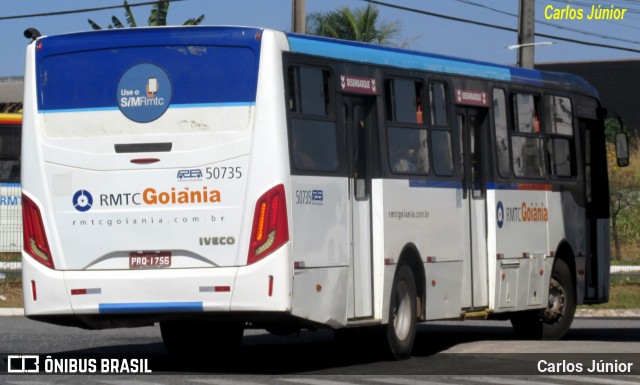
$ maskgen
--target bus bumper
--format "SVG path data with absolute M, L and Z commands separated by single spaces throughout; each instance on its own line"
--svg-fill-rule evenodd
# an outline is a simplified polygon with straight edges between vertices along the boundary
M 222 314 L 237 312 L 290 312 L 291 271 L 287 247 L 281 247 L 269 256 L 252 265 L 236 267 L 177 269 L 59 271 L 49 269 L 27 255 L 23 255 L 23 286 L 25 315 L 35 319 L 45 316 L 99 316 L 104 319 L 114 318 L 119 320 L 140 318 L 150 322 L 165 319 L 169 316 L 179 314 L 215 313 Z

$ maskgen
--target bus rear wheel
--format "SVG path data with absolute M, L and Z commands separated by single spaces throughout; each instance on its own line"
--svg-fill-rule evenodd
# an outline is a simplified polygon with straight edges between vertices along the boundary
M 416 296 L 416 286 L 413 274 L 411 268 L 407 265 L 402 265 L 394 277 L 389 307 L 389 318 L 386 333 L 386 338 L 389 352 L 391 357 L 398 360 L 409 358 L 415 338 L 417 319 Z
M 161 335 L 166 349 L 171 355 L 189 357 L 201 354 L 200 350 L 203 345 L 212 348 L 206 350 L 209 352 L 218 352 L 223 355 L 236 351 L 239 347 L 243 336 L 244 328 L 244 324 L 239 322 L 213 322 L 209 320 L 190 319 L 188 320 L 180 320 L 164 321 L 160 322 Z
M 572 278 L 571 270 L 563 260 L 557 259 L 554 265 L 550 282 L 548 304 L 547 308 L 541 310 L 529 311 L 514 313 L 511 317 L 511 322 L 516 333 L 521 336 L 527 338 L 549 340 L 556 340 L 562 338 L 568 331 L 572 323 L 576 309 L 576 296 L 574 280 Z

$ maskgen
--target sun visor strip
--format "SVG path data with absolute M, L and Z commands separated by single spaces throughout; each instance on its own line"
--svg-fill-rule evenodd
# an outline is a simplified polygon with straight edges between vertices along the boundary
M 161 143 L 141 143 L 119 144 L 114 145 L 116 153 L 137 153 L 160 152 L 170 152 L 172 148 L 172 143 L 168 142 Z

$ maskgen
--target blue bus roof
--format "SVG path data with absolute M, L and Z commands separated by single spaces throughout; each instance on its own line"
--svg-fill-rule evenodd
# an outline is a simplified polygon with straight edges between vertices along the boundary
M 597 90 L 582 78 L 573 74 L 549 72 L 482 62 L 396 48 L 358 42 L 321 37 L 288 33 L 290 48 L 292 52 L 314 55 L 357 62 L 389 66 L 407 69 L 467 76 L 510 82 L 541 87 L 548 87 L 581 93 L 598 98 Z
M 598 98 L 597 90 L 580 77 L 572 74 L 548 72 L 483 62 L 371 44 L 306 35 L 287 33 L 290 48 L 292 52 L 352 61 L 416 70 L 466 76 L 510 82 L 541 87 L 548 87 L 581 93 Z M 109 48 L 114 46 L 129 47 L 163 44 L 186 45 L 196 45 L 221 44 L 230 46 L 237 45 L 251 47 L 255 52 L 260 53 L 260 42 L 255 38 L 263 29 L 250 27 L 206 26 L 170 27 L 123 29 L 83 32 L 46 37 L 46 49 L 37 52 L 39 57 L 66 53 L 72 51 L 95 50 Z

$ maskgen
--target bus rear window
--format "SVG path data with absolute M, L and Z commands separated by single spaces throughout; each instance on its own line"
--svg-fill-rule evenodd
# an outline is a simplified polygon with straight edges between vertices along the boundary
M 38 81 L 38 109 L 54 120 L 47 119 L 47 135 L 52 136 L 81 136 L 131 134 L 238 131 L 246 127 L 249 121 L 249 111 L 229 110 L 235 108 L 249 108 L 255 104 L 258 66 L 257 55 L 250 47 L 160 45 L 103 49 L 62 53 L 42 57 L 37 67 Z M 82 112 L 107 113 L 112 111 L 118 113 L 107 116 L 96 116 L 94 120 L 105 119 L 109 122 L 98 122 L 85 120 L 57 121 L 55 115 L 67 112 Z M 142 127 L 135 127 L 135 123 L 146 123 L 155 122 L 151 131 Z M 219 111 L 208 110 L 206 114 L 200 114 L 201 108 L 219 108 Z M 162 125 L 158 119 L 163 116 L 169 117 Z M 137 131 L 131 132 L 133 126 Z

